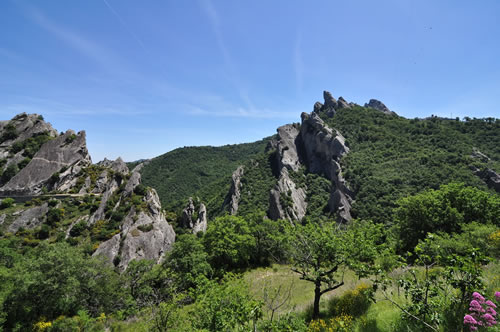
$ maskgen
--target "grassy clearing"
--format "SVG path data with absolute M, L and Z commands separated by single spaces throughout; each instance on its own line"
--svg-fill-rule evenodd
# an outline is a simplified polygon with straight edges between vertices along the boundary
M 257 299 L 264 300 L 264 294 L 265 290 L 271 292 L 281 286 L 284 291 L 289 289 L 292 284 L 289 303 L 277 310 L 277 314 L 282 314 L 294 311 L 297 312 L 303 312 L 313 303 L 314 295 L 314 287 L 313 283 L 307 281 L 301 280 L 298 274 L 291 271 L 290 266 L 286 265 L 280 265 L 276 264 L 271 267 L 265 268 L 260 268 L 249 271 L 244 274 L 244 279 L 248 282 L 252 293 Z M 361 281 L 357 279 L 353 272 L 347 270 L 344 276 L 344 285 L 341 287 L 322 296 L 321 307 L 321 311 L 326 311 L 326 303 L 328 299 L 333 296 L 340 296 L 346 291 L 355 287 Z M 264 306 L 264 313 L 266 317 L 271 313 Z

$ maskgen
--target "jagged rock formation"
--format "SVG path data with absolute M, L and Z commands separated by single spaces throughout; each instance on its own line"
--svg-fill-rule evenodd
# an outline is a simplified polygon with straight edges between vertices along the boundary
M 391 111 L 387 106 L 380 101 L 375 99 L 370 99 L 368 103 L 365 103 L 364 107 L 367 107 L 375 109 L 380 111 L 386 114 L 391 115 L 395 115 L 396 113 Z
M 51 178 L 55 173 L 74 167 L 83 167 L 91 165 L 91 160 L 86 147 L 84 130 L 76 134 L 72 130 L 68 130 L 65 134 L 59 136 L 45 143 L 34 156 L 27 166 L 22 169 L 6 184 L 0 189 L 1 195 L 33 195 L 40 194 L 44 186 L 52 187 Z
M 350 151 L 345 144 L 345 139 L 340 133 L 329 128 L 318 115 L 314 113 L 310 115 L 306 113 L 302 113 L 302 118 L 301 135 L 304 147 L 307 157 L 309 171 L 315 173 L 324 174 L 328 179 L 332 181 L 332 187 L 329 202 L 330 211 L 339 213 L 341 221 L 348 221 L 352 219 L 350 213 L 353 194 L 346 184 L 342 174 L 339 162 L 342 157 Z
M 239 207 L 239 203 L 241 198 L 241 179 L 244 174 L 244 166 L 240 166 L 232 173 L 231 185 L 230 189 L 227 195 L 223 204 L 223 210 L 227 208 L 231 215 L 236 215 Z
M 188 201 L 188 205 L 186 207 L 182 212 L 181 221 L 183 227 L 191 229 L 194 234 L 200 231 L 204 232 L 207 227 L 207 216 L 205 204 L 201 203 L 198 210 L 198 215 L 196 219 L 194 218 L 195 212 L 195 206 L 192 198 L 190 197 Z
M 471 166 L 471 170 L 472 170 L 474 174 L 481 178 L 488 186 L 492 188 L 496 191 L 500 193 L 500 174 L 489 168 L 484 169 L 480 169 L 474 166 Z M 483 162 L 487 162 L 491 160 L 489 157 L 474 147 L 471 156 L 473 158 L 478 159 Z
M 296 172 L 302 165 L 299 157 L 300 145 L 300 126 L 297 124 L 289 124 L 277 128 L 278 136 L 276 147 L 277 164 L 279 165 L 279 177 L 277 185 L 270 191 L 269 204 L 270 202 L 269 216 L 273 219 L 287 219 L 291 221 L 300 220 L 305 216 L 307 206 L 306 197 L 306 192 L 304 188 L 298 188 L 292 179 L 290 178 L 288 170 Z
M 121 232 L 113 236 L 110 240 L 103 242 L 95 252 L 94 255 L 103 255 L 116 264 L 120 270 L 124 271 L 132 260 L 145 259 L 154 260 L 159 263 L 164 257 L 165 253 L 170 249 L 175 240 L 175 233 L 171 225 L 169 225 L 161 208 L 158 196 L 155 190 L 151 188 L 146 195 L 145 200 L 148 209 L 145 211 L 137 211 L 133 207 L 121 224 Z
M 97 163 L 97 165 L 110 168 L 114 170 L 116 172 L 123 174 L 128 174 L 129 170 L 126 164 L 121 158 L 122 157 L 118 157 L 115 161 L 108 160 L 107 158 Z
M 323 91 L 324 104 L 317 102 L 314 104 L 313 113 L 317 113 L 324 112 L 327 116 L 332 117 L 334 116 L 337 110 L 344 108 L 351 108 L 351 104 L 347 103 L 343 97 L 339 97 L 338 102 L 329 91 Z
M 341 222 L 348 222 L 351 218 L 350 210 L 353 199 L 353 193 L 348 187 L 342 175 L 340 164 L 340 160 L 349 150 L 345 143 L 344 137 L 338 132 L 328 127 L 319 116 L 318 112 L 324 112 L 329 116 L 334 116 L 336 109 L 352 107 L 341 96 L 337 102 L 330 92 L 324 91 L 324 104 L 317 102 L 314 106 L 314 111 L 310 114 L 302 113 L 302 125 L 290 124 L 278 128 L 278 138 L 272 146 L 276 146 L 276 152 L 279 176 L 277 185 L 270 192 L 270 208 L 268 212 L 270 218 L 277 219 L 301 220 L 305 216 L 307 208 L 306 196 L 307 188 L 299 188 L 293 180 L 289 172 L 297 172 L 301 167 L 305 167 L 309 172 L 321 174 L 332 182 L 332 188 L 328 204 L 331 211 L 337 213 Z
M 115 227 L 111 237 L 100 241 L 94 255 L 104 255 L 121 270 L 125 270 L 132 259 L 151 259 L 160 262 L 175 240 L 175 233 L 172 227 L 166 220 L 156 190 L 141 186 L 140 164 L 131 172 L 121 158 L 111 161 L 106 159 L 93 166 L 86 145 L 85 131 L 76 133 L 71 130 L 59 135 L 40 115 L 23 113 L 8 121 L 0 122 L 0 155 L 3 160 L 4 170 L 11 164 L 17 165 L 20 160 L 25 160 L 25 165 L 0 188 L 0 196 L 11 196 L 33 198 L 43 194 L 56 201 L 55 205 L 46 203 L 32 203 L 36 206 L 17 210 L 8 217 L 3 213 L 0 218 L 7 225 L 2 225 L 7 232 L 15 233 L 22 229 L 28 230 L 37 228 L 48 221 L 48 216 L 62 204 L 58 197 L 80 199 L 80 204 L 88 198 L 97 201 L 95 209 L 90 209 L 90 214 L 77 216 L 65 230 L 66 237 L 71 236 L 71 230 L 78 223 L 85 222 L 89 230 L 98 231 L 103 227 Z M 206 229 L 206 211 L 200 208 L 199 220 L 194 226 L 197 231 Z M 65 210 L 57 211 L 62 216 Z
M 175 240 L 175 233 L 172 226 L 168 223 L 162 210 L 158 195 L 154 189 L 146 189 L 145 195 L 141 198 L 145 208 L 139 209 L 133 205 L 121 223 L 120 232 L 107 241 L 101 243 L 94 255 L 103 255 L 116 264 L 120 270 L 125 270 L 132 259 L 149 259 L 159 262 L 163 259 L 164 255 L 171 247 Z M 121 204 L 133 195 L 135 190 L 141 183 L 141 177 L 137 167 L 130 174 L 124 162 L 120 158 L 109 164 L 112 170 L 123 176 L 110 177 L 107 169 L 101 173 L 98 181 L 104 189 L 98 210 L 89 218 L 89 223 L 94 223 L 100 220 L 106 219 L 106 208 L 110 208 L 107 202 L 115 196 L 118 201 L 112 209 L 113 212 L 118 210 Z M 124 190 L 118 194 L 120 186 Z

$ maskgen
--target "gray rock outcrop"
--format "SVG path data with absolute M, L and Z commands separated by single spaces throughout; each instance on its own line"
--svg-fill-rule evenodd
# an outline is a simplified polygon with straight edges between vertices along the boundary
M 341 168 L 339 163 L 341 158 L 349 152 L 349 148 L 345 145 L 345 138 L 338 132 L 328 127 L 318 115 L 314 113 L 310 115 L 306 113 L 302 113 L 301 135 L 308 163 L 308 169 L 310 172 L 322 174 L 333 182 L 329 202 L 329 207 L 332 212 L 337 212 L 341 222 L 349 222 L 352 218 L 350 212 L 354 194 L 347 185 L 342 175 Z
M 471 169 L 474 174 L 480 178 L 491 188 L 500 193 L 500 176 L 497 172 L 490 168 L 480 169 L 474 166 L 471 166 Z M 472 158 L 477 159 L 485 163 L 489 162 L 491 159 L 486 155 L 477 149 L 478 148 L 473 147 L 473 151 L 471 155 Z
M 307 207 L 306 196 L 306 190 L 303 188 L 299 188 L 290 177 L 287 168 L 282 168 L 277 185 L 270 192 L 270 197 L 269 201 L 270 205 L 269 213 L 269 217 L 274 220 L 281 219 L 287 219 L 292 222 L 295 221 L 299 221 L 305 216 Z
M 239 207 L 239 203 L 241 198 L 241 179 L 244 173 L 244 166 L 239 166 L 232 174 L 231 182 L 231 186 L 223 204 L 223 209 L 227 209 L 231 215 L 236 215 Z
M 114 171 L 123 174 L 128 174 L 129 172 L 128 166 L 126 164 L 122 159 L 123 158 L 119 157 L 117 159 L 113 161 L 109 160 L 106 158 L 103 160 L 97 163 L 97 165 L 105 167 L 110 168 Z
M 326 90 L 324 94 L 325 104 L 316 103 L 312 114 L 302 113 L 302 125 L 292 124 L 286 125 L 278 128 L 278 134 L 275 144 L 278 169 L 278 181 L 275 187 L 270 191 L 268 216 L 273 219 L 287 219 L 291 221 L 301 220 L 305 216 L 307 209 L 307 189 L 303 184 L 300 188 L 294 181 L 290 173 L 299 171 L 302 167 L 309 172 L 322 175 L 332 182 L 328 206 L 330 211 L 337 214 L 339 222 L 347 222 L 352 219 L 350 211 L 354 195 L 343 178 L 340 163 L 341 158 L 350 151 L 345 143 L 345 139 L 339 132 L 328 127 L 320 117 L 318 112 L 324 112 L 328 116 L 332 116 L 337 109 L 353 107 L 340 96 L 338 101 Z
M 158 195 L 154 189 L 150 189 L 145 198 L 149 210 L 139 212 L 131 211 L 123 224 L 121 242 L 119 269 L 124 271 L 132 260 L 147 259 L 153 260 L 158 263 L 162 261 L 165 255 L 171 248 L 175 240 L 175 233 L 172 226 L 168 223 L 162 210 Z M 113 251 L 115 246 L 110 246 Z M 105 242 L 101 245 L 105 246 Z
M 55 173 L 79 163 L 81 167 L 91 165 L 91 159 L 86 147 L 85 132 L 82 131 L 77 134 L 72 130 L 68 130 L 65 134 L 59 136 L 43 144 L 39 151 L 34 156 L 27 166 L 22 169 L 6 184 L 0 190 L 1 195 L 35 195 L 40 194 L 44 186 L 52 186 L 51 181 L 55 181 L 52 177 Z
M 48 211 L 48 204 L 44 203 L 43 205 L 30 208 L 24 211 L 10 224 L 8 228 L 8 232 L 12 233 L 16 233 L 20 228 L 28 229 L 32 229 L 40 225 L 45 221 L 45 217 Z
M 301 147 L 300 132 L 300 126 L 297 124 L 289 124 L 277 128 L 278 136 L 276 150 L 277 163 L 279 168 L 279 175 L 278 182 L 275 187 L 270 191 L 268 216 L 273 219 L 287 219 L 292 222 L 301 220 L 305 215 L 307 207 L 306 196 L 306 188 L 298 188 L 289 175 L 289 171 L 297 172 L 302 165 L 301 160 L 299 156 Z
M 185 209 L 183 209 L 181 217 L 182 226 L 185 228 L 191 229 L 194 234 L 200 231 L 206 231 L 207 225 L 207 213 L 205 205 L 201 202 L 198 211 L 197 217 L 195 220 L 195 213 L 196 209 L 192 198 L 190 197 L 187 205 Z
M 396 113 L 391 111 L 387 106 L 380 101 L 375 99 L 370 99 L 368 103 L 365 103 L 364 107 L 367 107 L 375 109 L 380 111 L 386 114 L 391 115 L 395 115 Z

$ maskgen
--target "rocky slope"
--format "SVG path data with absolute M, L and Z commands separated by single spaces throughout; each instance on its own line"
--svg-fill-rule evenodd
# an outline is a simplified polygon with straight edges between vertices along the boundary
M 160 262 L 175 240 L 175 233 L 172 227 L 166 220 L 156 191 L 141 184 L 140 164 L 132 172 L 120 158 L 114 161 L 105 160 L 93 165 L 86 146 L 85 132 L 76 133 L 72 130 L 59 134 L 40 115 L 23 113 L 8 121 L 0 122 L 2 176 L 3 182 L 0 188 L 0 198 L 15 197 L 19 202 L 10 212 L 0 211 L 0 230 L 9 233 L 23 233 L 32 243 L 45 238 L 60 238 L 61 234 L 69 241 L 74 244 L 91 242 L 95 255 L 103 255 L 123 271 L 132 259 L 151 259 Z

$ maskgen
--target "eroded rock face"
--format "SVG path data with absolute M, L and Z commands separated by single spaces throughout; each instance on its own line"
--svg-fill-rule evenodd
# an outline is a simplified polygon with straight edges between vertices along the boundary
M 395 113 L 390 110 L 387 106 L 380 101 L 375 99 L 369 99 L 371 100 L 367 103 L 365 103 L 364 107 L 367 107 L 375 109 L 380 111 L 386 114 L 390 115 L 394 115 Z
M 241 198 L 241 179 L 244 173 L 244 166 L 240 166 L 232 173 L 232 180 L 230 189 L 227 195 L 223 204 L 223 209 L 228 209 L 231 215 L 236 215 L 239 207 L 239 203 Z
M 106 167 L 110 168 L 114 171 L 123 174 L 128 174 L 129 170 L 126 164 L 122 159 L 123 158 L 119 157 L 117 159 L 113 161 L 109 160 L 106 158 L 103 160 L 97 163 L 97 165 Z
M 202 203 L 200 203 L 200 207 L 198 211 L 198 217 L 194 225 L 193 226 L 193 233 L 195 234 L 201 231 L 201 232 L 205 232 L 207 228 L 207 213 L 205 205 Z
M 206 231 L 207 225 L 207 213 L 205 205 L 202 203 L 200 203 L 196 220 L 194 218 L 195 211 L 195 206 L 192 198 L 190 197 L 188 201 L 188 204 L 184 210 L 183 210 L 181 218 L 182 222 L 182 226 L 185 228 L 191 229 L 194 234 L 200 231 Z
M 301 165 L 299 156 L 298 152 L 300 127 L 298 124 L 288 124 L 283 126 L 282 126 L 277 129 L 278 135 L 277 153 L 278 163 L 281 169 L 285 167 L 297 172 Z
M 500 174 L 493 170 L 489 168 L 482 170 L 473 166 L 472 165 L 471 169 L 474 174 L 479 177 L 491 188 L 500 193 Z M 472 158 L 478 159 L 483 162 L 487 162 L 491 160 L 489 157 L 477 149 L 478 148 L 473 147 L 473 151 L 471 155 Z
M 305 215 L 307 207 L 306 196 L 306 188 L 298 188 L 294 182 L 290 177 L 289 170 L 296 172 L 302 165 L 300 155 L 301 144 L 300 131 L 300 126 L 297 124 L 288 124 L 277 129 L 278 135 L 276 150 L 277 163 L 279 167 L 279 176 L 277 185 L 270 192 L 269 201 L 270 205 L 268 213 L 270 218 L 275 220 L 280 219 L 287 219 L 291 221 L 300 221 Z
M 21 227 L 25 229 L 32 229 L 42 224 L 44 221 L 48 211 L 48 204 L 44 203 L 43 205 L 34 207 L 28 209 L 23 211 L 13 222 L 8 228 L 8 232 L 12 233 L 16 233 Z
M 93 255 L 101 255 L 124 271 L 132 259 L 150 259 L 160 262 L 175 240 L 175 233 L 171 225 L 167 222 L 156 191 L 152 189 L 141 190 L 139 194 L 133 192 L 141 182 L 139 171 L 143 164 L 139 165 L 130 173 L 128 168 L 121 158 L 111 161 L 106 159 L 93 166 L 86 147 L 85 132 L 76 133 L 70 130 L 63 134 L 58 135 L 56 131 L 38 115 L 21 114 L 8 121 L 0 122 L 0 135 L 2 139 L 0 146 L 0 155 L 5 154 L 11 163 L 17 163 L 22 159 L 24 150 L 12 154 L 12 144 L 43 134 L 51 138 L 43 144 L 26 166 L 0 189 L 0 194 L 14 196 L 36 196 L 47 190 L 50 196 L 57 192 L 68 196 L 75 195 L 76 199 L 86 194 L 93 195 L 100 203 L 96 210 L 89 215 L 83 215 L 66 227 L 66 236 L 70 237 L 71 227 L 84 220 L 91 228 L 97 222 L 108 223 L 112 217 L 126 211 L 126 216 L 120 221 L 120 225 L 111 238 L 101 243 Z M 50 209 L 47 202 L 43 204 L 13 213 L 14 221 L 5 229 L 9 232 L 15 233 L 21 228 L 32 229 L 43 224 Z M 206 227 L 206 207 L 202 204 L 198 213 L 199 219 L 194 223 L 195 231 L 204 231 Z M 6 219 L 3 214 L 2 223 Z M 59 199 L 55 194 L 54 199 Z
M 7 183 L 0 190 L 3 195 L 35 195 L 40 194 L 44 186 L 51 186 L 51 178 L 55 173 L 73 166 L 78 163 L 80 167 L 91 165 L 91 159 L 86 147 L 85 132 L 83 131 L 76 134 L 73 130 L 69 130 L 64 134 L 59 136 L 43 144 L 39 151 L 34 156 L 27 166 L 18 173 Z
M 165 216 L 162 210 L 158 195 L 154 189 L 150 189 L 145 197 L 148 207 L 148 211 L 141 211 L 139 212 L 131 211 L 127 217 L 129 222 L 124 222 L 122 229 L 123 236 L 120 253 L 121 258 L 118 266 L 120 270 L 125 270 L 131 260 L 148 259 L 156 261 L 157 263 L 161 262 L 165 255 L 171 248 L 175 240 L 175 233 L 172 226 L 166 221 Z
M 353 193 L 348 187 L 342 175 L 341 168 L 339 163 L 341 158 L 350 151 L 345 144 L 345 139 L 339 132 L 328 127 L 318 115 L 314 113 L 310 115 L 306 113 L 302 113 L 301 136 L 308 163 L 308 169 L 310 172 L 322 174 L 332 181 L 332 187 L 329 202 L 329 207 L 332 212 L 339 212 L 340 222 L 349 222 L 352 218 L 350 213 Z
M 306 190 L 303 188 L 298 188 L 289 175 L 287 168 L 282 168 L 278 182 L 275 188 L 270 191 L 270 206 L 269 215 L 272 220 L 283 219 L 287 219 L 291 221 L 300 221 L 305 216 L 307 207 L 306 196 Z
M 13 127 L 16 133 L 16 137 L 12 139 L 8 139 L 1 143 L 0 144 L 0 159 L 9 159 L 9 149 L 14 143 L 23 141 L 41 134 L 47 133 L 50 137 L 54 137 L 58 136 L 58 132 L 48 123 L 43 120 L 39 114 L 30 114 L 22 113 L 17 115 L 9 121 L 0 121 L 0 132 L 2 135 L 8 131 L 8 126 Z

